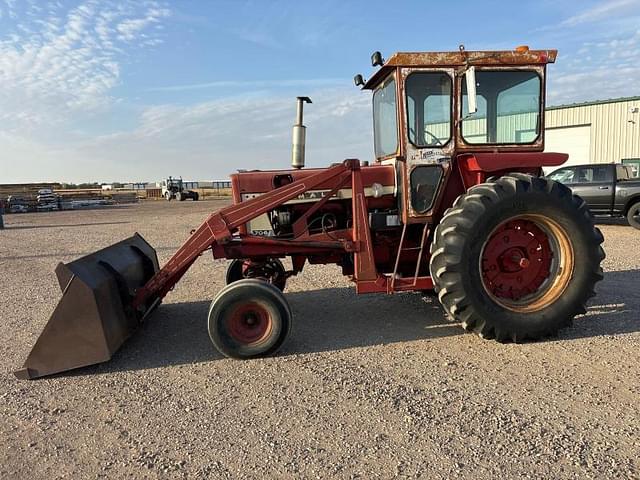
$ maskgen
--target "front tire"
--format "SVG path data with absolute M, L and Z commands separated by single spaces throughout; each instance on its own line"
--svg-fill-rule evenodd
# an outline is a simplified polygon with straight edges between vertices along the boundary
M 245 359 L 274 354 L 281 346 L 291 331 L 292 313 L 284 295 L 273 285 L 257 279 L 243 279 L 226 286 L 214 299 L 209 310 L 208 329 L 212 344 L 224 355 L 232 358 Z
M 594 227 L 592 217 L 586 204 L 563 185 L 547 179 L 515 173 L 473 187 L 457 199 L 452 208 L 448 209 L 436 229 L 431 249 L 430 270 L 439 299 L 448 314 L 462 323 L 463 328 L 477 333 L 483 337 L 506 341 L 536 340 L 556 333 L 561 328 L 568 326 L 576 315 L 586 312 L 586 301 L 595 295 L 594 285 L 603 278 L 600 263 L 604 257 L 602 233 Z
M 631 206 L 627 214 L 627 218 L 629 225 L 637 229 L 640 229 L 640 201 Z

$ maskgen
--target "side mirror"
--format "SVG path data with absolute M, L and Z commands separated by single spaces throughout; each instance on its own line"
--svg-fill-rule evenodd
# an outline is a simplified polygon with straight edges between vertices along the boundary
M 473 114 L 477 112 L 476 82 L 475 73 L 475 66 L 470 66 L 465 72 L 465 76 L 467 92 L 467 102 L 468 110 L 467 114 L 469 115 Z
M 384 60 L 381 53 L 379 51 L 375 51 L 372 55 L 371 58 L 371 62 L 373 67 L 379 66 L 383 66 L 384 64 Z
M 354 84 L 357 86 L 363 86 L 365 85 L 365 81 L 362 75 L 360 74 L 358 74 L 354 76 Z

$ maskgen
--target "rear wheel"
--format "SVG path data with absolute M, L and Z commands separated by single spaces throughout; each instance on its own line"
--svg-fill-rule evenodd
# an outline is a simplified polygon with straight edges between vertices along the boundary
M 627 214 L 627 219 L 629 224 L 636 229 L 640 229 L 640 201 L 631 206 Z
M 177 201 L 181 201 L 185 200 L 185 198 L 182 192 L 176 192 L 175 197 Z
M 198 192 L 194 192 L 193 197 L 193 201 L 198 201 L 199 199 L 199 194 Z
M 234 260 L 228 265 L 226 276 L 226 283 L 227 285 L 242 279 L 249 278 L 254 278 L 262 280 L 272 284 L 282 291 L 284 291 L 286 284 L 286 271 L 281 261 L 275 257 L 262 262 L 254 262 L 249 260 L 239 259 Z
M 214 299 L 209 310 L 208 331 L 213 344 L 222 354 L 228 357 L 244 359 L 273 354 L 282 346 L 291 329 L 292 316 L 290 308 L 281 291 L 266 282 L 254 279 L 243 279 L 226 286 Z
M 487 338 L 495 338 L 499 341 L 537 339 L 554 334 L 561 328 L 570 324 L 574 316 L 586 312 L 586 301 L 594 295 L 594 285 L 603 278 L 600 264 L 605 255 L 600 245 L 604 239 L 593 221 L 586 204 L 566 187 L 553 181 L 521 174 L 511 174 L 474 187 L 458 198 L 437 227 L 431 249 L 431 273 L 440 301 L 447 312 L 467 329 Z

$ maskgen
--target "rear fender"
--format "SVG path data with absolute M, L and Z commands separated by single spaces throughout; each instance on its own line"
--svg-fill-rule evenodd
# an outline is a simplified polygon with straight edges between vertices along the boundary
M 545 152 L 523 152 L 519 153 L 486 153 L 462 154 L 457 157 L 459 171 L 466 189 L 476 184 L 484 182 L 487 177 L 512 172 L 520 172 L 540 175 L 542 167 L 560 166 L 565 163 L 569 156 L 563 153 Z

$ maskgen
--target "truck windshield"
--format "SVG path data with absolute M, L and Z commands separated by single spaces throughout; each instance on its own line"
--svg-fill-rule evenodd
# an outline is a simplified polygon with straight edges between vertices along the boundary
M 481 70 L 476 72 L 477 112 L 466 117 L 462 123 L 462 136 L 467 143 L 474 144 L 523 144 L 535 142 L 539 136 L 540 124 L 539 120 L 541 108 L 541 78 L 536 72 L 519 70 L 503 70 L 497 71 Z M 466 85 L 463 81 L 463 112 L 468 111 Z
M 398 149 L 398 134 L 396 110 L 396 84 L 392 75 L 386 82 L 374 92 L 373 99 L 374 134 L 375 154 L 377 158 L 385 157 L 395 154 Z

